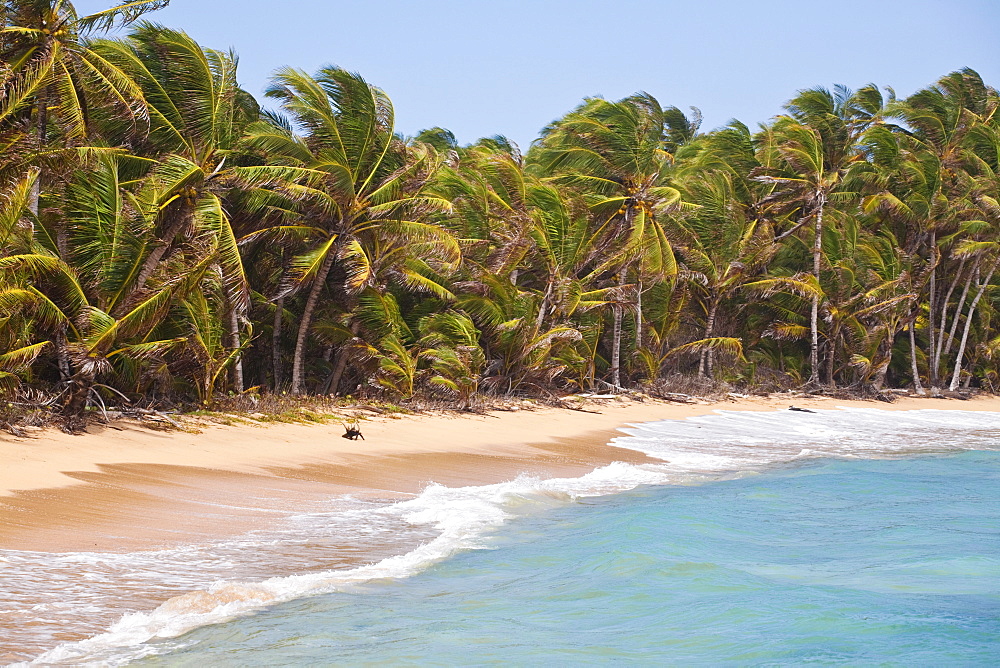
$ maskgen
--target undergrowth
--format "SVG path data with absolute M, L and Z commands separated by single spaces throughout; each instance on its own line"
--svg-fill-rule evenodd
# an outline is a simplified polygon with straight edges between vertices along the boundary
M 42 428 L 55 427 L 71 433 L 84 432 L 88 424 L 131 420 L 153 429 L 194 431 L 207 424 L 238 425 L 281 423 L 298 424 L 344 422 L 377 415 L 395 416 L 433 411 L 472 412 L 523 410 L 538 406 L 552 406 L 578 409 L 594 395 L 582 392 L 574 397 L 560 397 L 548 391 L 544 396 L 478 394 L 469 406 L 461 406 L 457 401 L 437 396 L 415 396 L 404 401 L 395 402 L 369 397 L 276 394 L 251 392 L 217 397 L 209 408 L 149 399 L 142 405 L 106 402 L 98 406 L 89 406 L 84 416 L 70 421 L 61 415 L 54 391 L 50 395 L 34 389 L 29 393 L 17 393 L 0 400 L 0 430 L 22 438 Z M 645 396 L 672 401 L 723 400 L 735 394 L 764 396 L 787 391 L 809 392 L 838 398 L 892 401 L 903 391 L 874 391 L 869 388 L 821 388 L 810 390 L 790 382 L 788 378 L 773 377 L 750 386 L 680 374 L 673 374 L 623 394 L 641 401 Z M 971 393 L 947 393 L 955 398 L 969 398 Z

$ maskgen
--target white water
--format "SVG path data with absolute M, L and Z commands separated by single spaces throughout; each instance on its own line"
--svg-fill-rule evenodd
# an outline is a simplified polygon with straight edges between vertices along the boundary
M 577 498 L 617 493 L 642 485 L 685 484 L 740 475 L 805 457 L 891 457 L 964 449 L 995 449 L 1000 438 L 1000 414 L 929 410 L 892 413 L 875 409 L 848 409 L 803 413 L 784 411 L 763 413 L 719 411 L 716 415 L 630 426 L 614 443 L 665 460 L 662 464 L 631 465 L 617 462 L 579 478 L 543 480 L 526 476 L 502 484 L 459 488 L 430 485 L 417 498 L 387 505 L 338 498 L 329 511 L 298 516 L 279 531 L 251 535 L 242 540 L 177 550 L 116 555 L 94 554 L 46 555 L 18 552 L 0 553 L 0 573 L 16 601 L 18 591 L 44 586 L 52 596 L 39 610 L 11 608 L 8 612 L 41 622 L 50 616 L 83 617 L 105 611 L 107 598 L 126 580 L 130 586 L 190 592 L 173 597 L 152 611 L 126 613 L 106 631 L 86 640 L 58 645 L 35 659 L 33 663 L 118 665 L 157 651 L 155 640 L 174 637 L 201 626 L 225 621 L 281 602 L 350 588 L 373 580 L 406 578 L 460 551 L 484 547 L 483 537 L 512 517 L 568 503 Z M 356 544 L 371 555 L 405 551 L 359 567 L 338 567 L 333 545 Z M 266 577 L 268 566 L 278 559 L 295 559 L 316 571 L 284 577 Z M 242 575 L 236 580 L 225 577 L 232 568 Z

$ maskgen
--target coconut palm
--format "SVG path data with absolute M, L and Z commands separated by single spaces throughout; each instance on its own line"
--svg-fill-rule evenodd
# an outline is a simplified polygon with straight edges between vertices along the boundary
M 482 346 L 486 355 L 487 367 L 484 372 L 484 384 L 492 391 L 506 393 L 525 388 L 541 389 L 550 387 L 554 379 L 567 369 L 559 360 L 560 353 L 582 339 L 581 332 L 569 324 L 538 327 L 539 313 L 543 297 L 539 292 L 519 289 L 508 280 L 485 272 L 478 281 L 464 281 L 462 294 L 458 295 L 457 304 L 468 314 L 482 331 Z
M 888 210 L 911 225 L 911 234 L 920 241 L 915 251 L 926 255 L 928 300 L 927 337 L 930 382 L 934 390 L 939 385 L 942 366 L 955 338 L 955 329 L 969 289 L 963 288 L 950 329 L 947 322 L 950 298 L 963 275 L 967 287 L 976 269 L 967 255 L 949 253 L 971 206 L 968 198 L 972 188 L 971 175 L 978 173 L 980 160 L 975 151 L 977 131 L 993 118 L 997 108 L 997 97 L 976 72 L 968 68 L 947 74 L 935 84 L 889 106 L 886 114 L 903 122 L 891 140 L 884 135 L 874 161 L 899 153 L 900 170 L 898 176 L 890 177 L 889 195 L 878 201 Z M 952 276 L 943 298 L 937 281 L 942 271 Z
M 573 207 L 567 193 L 540 179 L 529 171 L 516 147 L 502 137 L 483 140 L 461 151 L 457 167 L 445 165 L 436 178 L 436 188 L 453 202 L 453 214 L 441 220 L 457 234 L 464 246 L 464 266 L 468 278 L 476 280 L 487 274 L 505 278 L 522 289 L 536 291 L 542 295 L 535 326 L 541 329 L 546 323 L 567 321 L 578 308 L 591 308 L 604 304 L 599 299 L 610 291 L 593 289 L 601 269 L 594 260 L 599 240 L 593 236 L 587 217 Z
M 86 137 L 91 110 L 108 107 L 128 110 L 134 119 L 143 116 L 142 98 L 133 82 L 112 64 L 90 49 L 87 39 L 92 34 L 126 26 L 146 13 L 166 6 L 170 0 L 145 0 L 122 3 L 91 15 L 79 16 L 71 1 L 63 0 L 8 0 L 0 4 L 0 57 L 8 66 L 1 84 L 5 93 L 0 104 L 0 123 L 10 120 L 27 107 L 35 106 L 34 124 L 40 148 L 46 146 L 49 122 L 54 122 L 67 140 Z
M 779 117 L 768 132 L 766 150 L 775 152 L 785 164 L 781 165 L 770 160 L 761 161 L 770 166 L 758 170 L 757 178 L 777 186 L 770 198 L 779 213 L 797 215 L 799 221 L 781 237 L 785 237 L 812 221 L 812 273 L 816 283 L 820 281 L 824 216 L 826 207 L 833 199 L 850 200 L 853 196 L 843 191 L 842 185 L 849 169 L 866 158 L 859 144 L 865 130 L 879 118 L 883 105 L 883 99 L 877 87 L 869 85 L 854 93 L 840 85 L 831 92 L 823 87 L 802 91 L 786 105 L 791 115 Z M 810 384 L 819 385 L 819 327 L 820 291 L 814 291 L 812 299 L 810 321 Z
M 500 136 L 455 151 L 457 159 L 442 167 L 435 180 L 435 188 L 453 202 L 453 213 L 441 221 L 459 236 L 463 247 L 463 262 L 458 281 L 453 282 L 460 301 L 472 296 L 508 302 L 516 292 L 522 299 L 515 301 L 532 312 L 523 315 L 516 309 L 523 336 L 530 341 L 558 327 L 566 326 L 576 314 L 606 305 L 621 292 L 616 288 L 598 289 L 595 284 L 602 271 L 595 261 L 596 245 L 586 212 L 575 206 L 554 184 L 542 182 L 528 167 L 515 146 Z M 492 351 L 490 386 L 512 382 L 515 388 L 526 376 L 520 372 L 523 359 L 510 351 L 508 338 L 489 324 L 489 317 L 479 319 L 485 333 L 485 346 Z M 495 291 L 489 287 L 496 278 L 509 283 L 515 289 Z M 576 361 L 593 367 L 593 350 Z M 534 383 L 544 382 L 539 374 L 530 374 Z M 555 350 L 570 353 L 562 345 Z
M 471 409 L 473 397 L 478 390 L 482 371 L 486 363 L 485 355 L 479 343 L 480 333 L 467 315 L 453 311 L 447 311 L 426 316 L 418 323 L 421 334 L 421 357 L 430 363 L 432 374 L 428 382 L 433 386 L 443 388 L 457 397 L 464 409 Z
M 689 122 L 678 132 L 670 133 L 671 126 L 686 118 L 673 108 L 665 109 L 651 95 L 641 93 L 617 102 L 594 98 L 546 128 L 536 147 L 539 167 L 556 182 L 585 193 L 596 221 L 595 246 L 607 271 L 618 273 L 617 286 L 624 289 L 631 271 L 636 277 L 636 311 L 641 321 L 642 280 L 662 279 L 677 272 L 673 252 L 662 225 L 662 215 L 681 206 L 680 192 L 669 182 L 674 156 L 666 149 L 696 133 L 696 123 Z M 620 371 L 623 305 L 614 307 L 610 371 L 612 386 L 621 385 Z M 637 336 L 642 336 L 640 321 L 637 327 Z
M 287 179 L 275 188 L 296 205 L 314 231 L 311 250 L 292 259 L 282 295 L 308 286 L 308 293 L 299 322 L 294 353 L 291 392 L 304 392 L 305 351 L 314 313 L 335 261 L 341 259 L 345 278 L 341 286 L 347 296 L 355 296 L 371 284 L 375 276 L 372 248 L 393 238 L 395 248 L 408 245 L 414 250 L 419 247 L 432 262 L 435 255 L 446 261 L 457 260 L 457 244 L 443 229 L 420 220 L 429 213 L 449 208 L 447 201 L 423 193 L 437 160 L 435 151 L 426 145 L 410 147 L 395 136 L 392 103 L 383 91 L 365 82 L 360 76 L 335 67 L 325 67 L 314 77 L 288 67 L 277 72 L 267 93 L 306 134 L 301 137 L 282 121 L 259 125 L 251 131 L 251 143 L 279 163 L 294 169 L 297 179 Z M 401 278 L 413 286 L 430 287 L 425 275 L 409 266 L 400 270 Z M 346 363 L 346 349 L 337 364 L 341 371 Z
M 173 304 L 196 288 L 207 267 L 203 264 L 176 281 L 151 293 L 119 317 L 115 317 L 98 307 L 76 271 L 64 261 L 46 252 L 0 257 L 0 282 L 6 289 L 0 291 L 0 305 L 7 312 L 27 311 L 49 337 L 65 346 L 70 367 L 62 402 L 64 414 L 71 418 L 79 417 L 93 396 L 95 384 L 101 376 L 113 373 L 117 359 L 139 361 L 155 356 L 181 343 L 178 339 L 156 339 L 153 334 L 166 318 Z
M 120 313 L 129 307 L 168 256 L 207 244 L 222 272 L 226 305 L 223 311 L 230 350 L 242 349 L 241 332 L 249 302 L 248 282 L 224 200 L 238 177 L 244 183 L 272 179 L 275 171 L 264 167 L 241 168 L 235 164 L 235 154 L 246 127 L 258 118 L 258 104 L 236 83 L 237 59 L 233 53 L 203 48 L 183 32 L 144 22 L 123 41 L 100 41 L 92 49 L 135 81 L 148 104 L 150 132 L 135 148 L 149 158 L 149 185 L 155 188 L 154 202 L 158 212 L 154 234 L 147 239 L 141 263 L 116 310 Z M 235 388 L 242 389 L 242 370 L 239 355 L 233 360 Z
M 539 180 L 528 172 L 519 148 L 504 137 L 483 138 L 469 147 L 449 149 L 455 158 L 445 162 L 434 176 L 433 189 L 452 203 L 451 214 L 440 219 L 441 224 L 448 227 L 462 242 L 464 259 L 472 261 L 485 270 L 508 278 L 513 282 L 518 282 L 519 272 L 525 268 L 525 258 L 532 245 L 530 233 L 539 212 L 530 201 L 530 191 L 540 185 Z
M 716 349 L 707 344 L 716 336 L 716 324 L 720 306 L 736 294 L 743 285 L 756 279 L 767 266 L 777 250 L 771 221 L 759 213 L 761 198 L 765 191 L 749 177 L 758 166 L 749 129 L 735 121 L 729 127 L 706 136 L 697 144 L 698 154 L 681 168 L 679 176 L 687 201 L 696 206 L 675 217 L 669 232 L 683 261 L 684 276 L 704 309 L 705 323 L 702 338 L 707 346 L 701 349 L 698 372 L 701 377 L 712 375 Z
M 64 146 L 78 146 L 89 136 L 93 135 L 95 119 L 124 124 L 134 130 L 145 120 L 145 107 L 142 94 L 130 77 L 90 47 L 88 36 L 128 25 L 144 14 L 167 5 L 170 0 L 143 0 L 121 3 L 97 13 L 81 17 L 69 0 L 8 0 L 0 4 L 0 61 L 8 64 L 0 72 L 0 128 L 27 121 L 37 155 L 50 148 L 50 130 L 55 127 L 58 140 Z M 38 214 L 42 185 L 39 179 L 35 185 L 31 205 L 32 213 Z

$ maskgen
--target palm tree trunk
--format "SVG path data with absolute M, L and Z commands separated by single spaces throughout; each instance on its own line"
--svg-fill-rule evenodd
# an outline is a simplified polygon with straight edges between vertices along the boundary
M 637 302 L 636 325 L 636 342 L 635 346 L 636 350 L 640 349 L 643 343 L 642 328 L 642 283 L 641 278 L 637 278 Z
M 916 315 L 914 314 L 909 323 L 908 328 L 911 358 L 911 370 L 913 377 L 915 391 L 918 396 L 924 396 L 926 393 L 921 383 L 919 371 L 917 363 L 917 348 L 915 339 L 914 326 Z
M 935 316 L 936 310 L 936 270 L 938 258 L 937 256 L 936 233 L 931 231 L 930 241 L 931 267 L 929 281 L 929 303 L 928 326 L 928 355 L 931 362 L 929 372 L 932 390 L 936 390 L 939 385 L 938 369 L 933 362 L 937 359 L 936 344 Z
M 41 153 L 44 149 L 47 138 L 47 100 L 46 89 L 42 90 L 36 103 L 36 126 L 37 149 Z M 41 171 L 32 185 L 30 193 L 28 207 L 32 214 L 37 218 L 39 212 L 42 175 Z M 29 229 L 33 237 L 33 222 L 28 222 Z
M 826 354 L 826 382 L 828 386 L 835 387 L 835 380 L 834 382 L 836 359 L 836 350 L 840 332 L 840 326 L 838 326 L 830 332 Z
M 621 386 L 620 375 L 620 357 L 622 333 L 622 327 L 623 309 L 620 304 L 616 304 L 613 308 L 613 323 L 611 359 L 611 364 L 610 368 L 611 376 L 611 384 L 616 388 Z M 619 274 L 618 281 L 619 289 L 625 285 L 626 275 L 626 270 L 624 267 Z M 622 297 L 619 293 L 619 299 Z
M 69 357 L 69 352 L 66 334 L 67 325 L 61 324 L 56 333 L 54 344 L 61 381 L 66 381 L 72 376 L 72 372 Z
M 118 301 L 111 314 L 115 316 L 120 315 L 127 311 L 130 300 L 129 297 L 137 290 L 141 289 L 153 274 L 164 255 L 171 247 L 174 238 L 179 234 L 188 218 L 188 213 L 184 212 L 170 223 L 161 239 L 157 241 L 155 246 L 143 262 L 142 266 L 135 280 L 128 289 L 126 295 Z
M 335 367 L 331 375 L 327 390 L 329 394 L 336 396 L 338 392 L 340 383 L 346 368 L 348 355 L 345 345 L 341 350 Z
M 811 333 L 810 348 L 810 361 L 811 369 L 808 384 L 814 386 L 819 386 L 819 366 L 818 343 L 818 318 L 819 296 L 814 294 L 812 301 L 810 320 Z
M 348 358 L 348 341 L 341 347 L 336 366 L 332 374 L 328 390 L 330 394 L 336 395 L 338 391 L 341 380 L 345 370 Z M 353 321 L 350 328 L 353 335 L 357 335 L 360 328 L 360 322 Z
M 235 307 L 231 304 L 227 304 L 228 346 L 233 350 L 240 348 L 242 344 L 240 335 L 239 320 L 239 316 Z M 244 389 L 244 380 L 242 352 L 236 354 L 233 365 L 232 373 L 233 391 L 242 393 Z
M 275 310 L 273 323 L 271 352 L 272 362 L 272 389 L 276 391 L 280 386 L 282 382 L 282 365 L 281 344 L 283 320 L 283 313 L 284 297 L 279 297 L 275 303 Z
M 68 392 L 62 406 L 62 415 L 69 419 L 82 417 L 85 411 L 90 392 L 96 379 L 96 374 L 93 368 L 86 368 L 81 369 L 70 378 Z
M 305 347 L 312 318 L 320 293 L 325 285 L 327 277 L 335 259 L 336 253 L 332 247 L 324 259 L 312 284 L 298 328 L 293 361 L 291 394 L 302 394 L 304 389 L 304 359 Z
M 535 336 L 537 336 L 541 333 L 544 322 L 544 319 L 547 313 L 548 303 L 554 286 L 551 277 L 547 283 L 546 289 L 541 303 L 539 309 L 535 324 Z
M 963 256 L 960 261 L 959 266 L 951 283 L 945 295 L 941 308 L 939 333 L 933 363 L 939 367 L 944 343 L 949 303 L 954 290 L 961 278 L 967 258 Z M 957 312 L 961 312 L 961 304 L 964 304 L 964 294 L 962 301 L 957 308 Z
M 700 357 L 699 366 L 699 377 L 703 378 L 708 377 L 712 377 L 713 373 L 714 360 L 711 349 L 703 349 Z M 705 332 L 703 338 L 707 339 L 712 337 L 714 330 L 714 325 L 716 317 L 718 301 L 713 294 L 710 298 L 710 302 L 707 316 Z
M 885 380 L 887 376 L 889 365 L 891 361 L 891 346 L 890 349 L 889 358 L 884 360 L 880 359 L 878 361 L 878 367 L 873 384 L 874 390 L 881 392 L 885 384 Z M 881 349 L 884 346 L 880 345 Z
M 328 394 L 335 373 L 332 370 L 322 384 L 321 382 L 318 394 Z M 328 364 L 332 358 L 334 347 L 331 343 L 325 346 L 321 358 Z
M 815 294 L 812 300 L 810 323 L 811 330 L 810 353 L 811 370 L 808 385 L 819 386 L 818 323 L 819 295 Z M 821 191 L 818 195 L 819 202 L 816 217 L 813 251 L 813 270 L 818 290 L 820 279 L 820 273 L 822 246 L 823 217 L 825 201 L 825 195 Z
M 961 319 L 961 312 L 963 308 L 974 277 L 978 275 L 979 270 L 978 261 L 976 267 L 971 271 L 964 285 L 962 293 L 956 306 L 956 311 L 953 318 L 952 324 L 944 343 L 944 350 L 939 352 L 939 359 L 943 356 L 948 355 L 955 340 L 958 326 Z
M 969 308 L 961 341 L 956 356 L 954 371 L 949 389 L 953 391 L 958 389 L 960 379 L 962 362 L 972 324 L 974 312 L 981 298 L 989 284 L 996 269 L 1000 261 L 999 256 L 992 264 L 984 280 L 980 283 L 978 291 Z
M 622 331 L 623 307 L 617 304 L 613 309 L 614 320 L 613 325 L 613 334 L 611 368 L 612 386 L 621 388 L 620 373 L 620 366 Z M 626 229 L 630 229 L 635 212 L 633 205 L 628 205 L 624 213 L 624 223 Z M 628 267 L 627 263 L 621 268 L 618 278 L 618 285 L 620 289 L 626 284 Z M 619 300 L 621 297 L 621 290 L 619 290 Z

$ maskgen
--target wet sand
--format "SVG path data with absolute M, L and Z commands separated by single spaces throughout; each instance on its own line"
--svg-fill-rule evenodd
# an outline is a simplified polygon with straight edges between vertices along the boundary
M 29 438 L 0 436 L 0 548 L 52 552 L 123 552 L 207 541 L 262 528 L 293 513 L 306 511 L 329 497 L 345 494 L 382 499 L 407 498 L 432 481 L 448 486 L 491 484 L 529 473 L 547 477 L 576 477 L 613 461 L 642 462 L 645 455 L 607 445 L 619 427 L 629 423 L 690 417 L 718 410 L 781 410 L 791 403 L 804 407 L 858 406 L 891 410 L 926 408 L 1000 411 L 1000 398 L 986 397 L 966 401 L 904 397 L 892 404 L 779 396 L 690 404 L 644 401 L 590 400 L 583 411 L 543 408 L 475 414 L 450 413 L 376 417 L 362 422 L 365 440 L 344 440 L 340 423 L 208 426 L 198 433 L 157 431 L 133 424 L 91 428 L 91 433 L 73 436 L 49 429 Z

